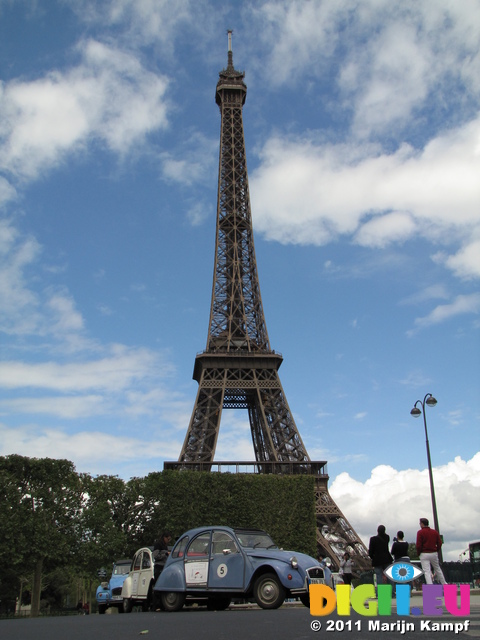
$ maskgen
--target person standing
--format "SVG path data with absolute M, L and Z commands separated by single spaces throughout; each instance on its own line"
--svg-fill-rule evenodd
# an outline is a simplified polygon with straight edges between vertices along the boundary
M 379 525 L 377 529 L 377 535 L 370 537 L 368 553 L 371 559 L 376 578 L 377 586 L 384 582 L 384 571 L 392 562 L 392 557 L 389 551 L 389 544 L 390 538 L 388 534 L 386 534 L 386 529 L 384 525 Z M 390 584 L 392 582 L 387 579 Z
M 350 585 L 352 584 L 353 570 L 353 563 L 348 552 L 345 552 L 344 556 L 340 562 L 340 573 L 342 576 L 344 583 Z
M 446 583 L 439 561 L 438 552 L 442 545 L 442 541 L 438 532 L 434 529 L 430 529 L 428 519 L 424 518 L 419 518 L 420 530 L 417 532 L 416 547 L 424 574 L 426 583 L 433 584 L 431 568 L 433 568 L 436 577 L 442 585 Z
M 154 576 L 155 582 L 162 571 L 165 565 L 167 558 L 169 554 L 169 545 L 171 541 L 172 537 L 170 532 L 164 532 L 159 540 L 154 543 L 153 557 L 154 561 Z
M 394 556 L 394 561 L 398 561 L 402 558 L 408 558 L 409 560 L 408 554 L 408 550 L 409 546 L 408 542 L 404 542 L 404 535 L 403 531 L 398 531 L 397 536 L 394 540 L 391 550 L 391 554 Z

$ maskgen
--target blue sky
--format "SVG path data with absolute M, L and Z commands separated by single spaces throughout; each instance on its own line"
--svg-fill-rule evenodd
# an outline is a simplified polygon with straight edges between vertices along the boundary
M 0 453 L 72 459 L 79 471 L 132 477 L 163 469 L 163 461 L 178 459 L 198 388 L 192 377 L 195 354 L 206 346 L 213 268 L 220 115 L 214 99 L 218 73 L 227 63 L 227 29 L 233 29 L 234 67 L 246 71 L 247 97 L 244 119 L 255 241 L 262 296 L 271 346 L 284 355 L 280 378 L 311 459 L 328 460 L 331 494 L 365 540 L 382 520 L 392 535 L 400 528 L 413 540 L 419 516 L 431 517 L 423 421 L 409 416 L 415 401 L 432 392 L 439 402 L 427 415 L 440 524 L 450 559 L 457 559 L 468 543 L 478 538 L 480 468 L 479 407 L 480 217 L 480 5 L 478 1 L 409 0 L 315 1 L 94 0 L 0 1 Z M 246 413 L 224 411 L 216 460 L 254 459 Z

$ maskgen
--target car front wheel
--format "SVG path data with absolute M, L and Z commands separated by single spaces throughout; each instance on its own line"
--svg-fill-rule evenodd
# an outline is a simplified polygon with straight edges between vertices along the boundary
M 255 581 L 253 593 L 256 602 L 262 609 L 275 609 L 280 607 L 283 603 L 286 595 L 285 590 L 275 574 L 268 573 L 262 575 Z
M 107 606 L 103 604 L 99 604 L 98 607 L 98 613 L 101 614 L 105 614 L 107 607 Z
M 132 610 L 133 604 L 131 599 L 129 598 L 124 598 L 123 601 L 123 606 L 122 606 L 124 614 L 125 613 L 130 613 Z
M 309 594 L 303 594 L 299 596 L 302 603 L 302 604 L 308 608 L 310 607 L 310 599 Z
M 165 611 L 170 612 L 179 611 L 183 606 L 185 602 L 185 594 L 183 593 L 171 592 L 161 593 L 160 599 L 162 607 Z

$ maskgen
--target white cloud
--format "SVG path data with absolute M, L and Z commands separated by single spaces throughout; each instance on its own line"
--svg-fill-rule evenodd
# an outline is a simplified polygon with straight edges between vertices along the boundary
M 261 153 L 261 166 L 251 175 L 252 200 L 255 206 L 255 225 L 267 238 L 285 243 L 313 244 L 322 245 L 343 236 L 351 237 L 354 242 L 371 247 L 381 247 L 393 242 L 403 241 L 415 234 L 437 242 L 456 243 L 463 238 L 466 247 L 450 263 L 453 268 L 456 261 L 463 275 L 477 275 L 478 267 L 474 249 L 468 249 L 472 232 L 480 230 L 478 207 L 480 199 L 480 118 L 431 140 L 420 153 L 406 144 L 393 153 L 380 152 L 377 147 L 357 147 L 350 145 L 317 144 L 312 140 L 297 142 L 277 137 L 268 140 Z
M 480 277 L 480 240 L 478 240 L 465 245 L 465 246 L 454 255 L 447 258 L 445 262 L 448 268 L 449 268 L 459 277 L 469 279 L 475 277 Z
M 293 0 L 277 0 L 264 3 L 253 11 L 262 24 L 260 35 L 268 51 L 267 63 L 261 62 L 267 80 L 275 84 L 294 83 L 306 77 L 321 77 L 330 70 L 333 61 L 338 70 L 337 80 L 346 108 L 353 110 L 352 130 L 361 136 L 382 133 L 392 134 L 392 126 L 405 126 L 412 116 L 422 118 L 421 109 L 431 96 L 444 108 L 454 106 L 456 117 L 468 111 L 469 103 L 462 98 L 464 91 L 476 97 L 480 91 L 478 32 L 480 25 L 480 7 L 474 0 L 458 3 L 441 0 L 421 2 L 365 0 L 354 5 L 345 0 L 328 3 Z
M 331 495 L 353 527 L 368 546 L 370 536 L 375 535 L 378 524 L 384 524 L 392 539 L 399 528 L 405 532 L 405 538 L 410 542 L 415 542 L 418 521 L 420 517 L 427 517 L 433 524 L 428 470 L 397 470 L 385 464 L 372 469 L 370 478 L 363 483 L 355 480 L 345 472 L 336 477 L 329 490 Z M 458 555 L 473 541 L 478 538 L 478 522 L 480 511 L 478 498 L 480 487 L 480 453 L 476 453 L 469 462 L 457 457 L 448 464 L 433 469 L 439 526 L 445 540 L 444 551 L 444 560 L 458 560 Z
M 127 36 L 129 43 L 137 42 L 140 47 L 153 42 L 161 46 L 166 53 L 170 52 L 173 46 L 172 41 L 178 30 L 183 27 L 199 25 L 207 13 L 212 13 L 212 9 L 201 0 L 104 0 L 100 3 L 95 0 L 77 0 L 71 7 L 77 13 L 80 19 L 90 23 L 120 29 L 120 37 Z
M 107 148 L 123 155 L 132 145 L 142 140 L 149 131 L 167 126 L 167 107 L 165 96 L 168 84 L 166 78 L 145 69 L 133 55 L 93 40 L 88 40 L 77 45 L 82 63 L 64 72 L 52 71 L 43 78 L 31 81 L 21 80 L 12 81 L 3 85 L 0 94 L 0 167 L 12 174 L 31 179 L 62 161 L 66 154 L 80 151 L 88 145 L 92 138 L 98 138 Z
M 65 392 L 84 392 L 88 390 L 106 390 L 118 392 L 125 389 L 137 382 L 162 374 L 166 376 L 173 370 L 158 355 L 147 349 L 137 348 L 129 348 L 122 345 L 113 345 L 108 348 L 109 354 L 101 359 L 64 364 L 54 361 L 39 363 L 30 363 L 18 361 L 4 361 L 0 363 L 0 387 L 8 389 L 20 389 L 25 388 L 51 390 Z
M 362 420 L 368 415 L 367 412 L 360 412 L 356 414 L 355 413 L 354 419 L 357 420 Z
M 157 463 L 157 470 L 162 470 L 162 459 L 176 460 L 182 443 L 172 438 L 154 438 L 145 433 L 140 448 L 137 434 L 125 435 L 120 433 L 110 434 L 101 430 L 81 431 L 71 434 L 60 428 L 40 427 L 36 425 L 11 428 L 0 425 L 1 440 L 0 455 L 8 455 L 14 453 L 30 457 L 41 458 L 46 457 L 71 460 L 79 472 L 88 472 L 94 474 L 103 474 L 120 475 L 119 472 L 127 470 L 129 475 L 146 476 Z M 128 475 L 121 476 L 128 480 Z
M 432 285 L 425 288 L 400 301 L 400 305 L 417 304 L 428 301 L 436 299 L 440 299 L 449 300 L 449 294 L 445 287 L 440 284 L 435 284 L 437 285 Z
M 38 298 L 28 285 L 25 273 L 37 260 L 42 250 L 35 238 L 22 236 L 9 220 L 2 219 L 0 223 L 0 331 L 9 334 L 15 334 L 20 335 L 34 331 L 40 320 L 38 313 Z
M 371 247 L 378 247 L 382 248 L 391 243 L 405 240 L 412 236 L 416 230 L 416 226 L 414 221 L 409 213 L 401 212 L 392 212 L 379 217 L 375 217 L 365 223 L 356 235 L 356 242 L 361 245 Z
M 476 314 L 480 313 L 480 292 L 468 295 L 458 295 L 453 302 L 449 304 L 439 305 L 434 309 L 425 317 L 415 319 L 415 326 L 417 330 L 425 328 L 432 325 L 438 324 L 459 315 L 470 314 Z M 408 335 L 412 335 L 416 330 L 408 331 Z
M 72 397 L 43 397 L 39 398 L 31 397 L 22 397 L 6 400 L 0 400 L 0 413 L 7 413 L 41 415 L 53 415 L 63 419 L 75 419 L 93 416 L 98 416 L 114 410 L 112 406 L 106 403 L 105 398 L 100 395 L 80 395 Z

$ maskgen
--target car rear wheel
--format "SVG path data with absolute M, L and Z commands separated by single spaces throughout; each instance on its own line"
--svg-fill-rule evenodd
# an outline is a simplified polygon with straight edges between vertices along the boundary
M 260 607 L 264 609 L 274 609 L 278 608 L 283 604 L 286 595 L 285 590 L 275 574 L 269 573 L 261 575 L 256 581 L 255 580 L 253 593 L 255 600 Z
M 122 607 L 124 613 L 130 613 L 132 610 L 133 604 L 131 598 L 124 598 Z
M 171 592 L 161 593 L 161 601 L 162 607 L 165 611 L 169 612 L 178 611 L 182 608 L 185 602 L 185 594 L 183 593 Z

